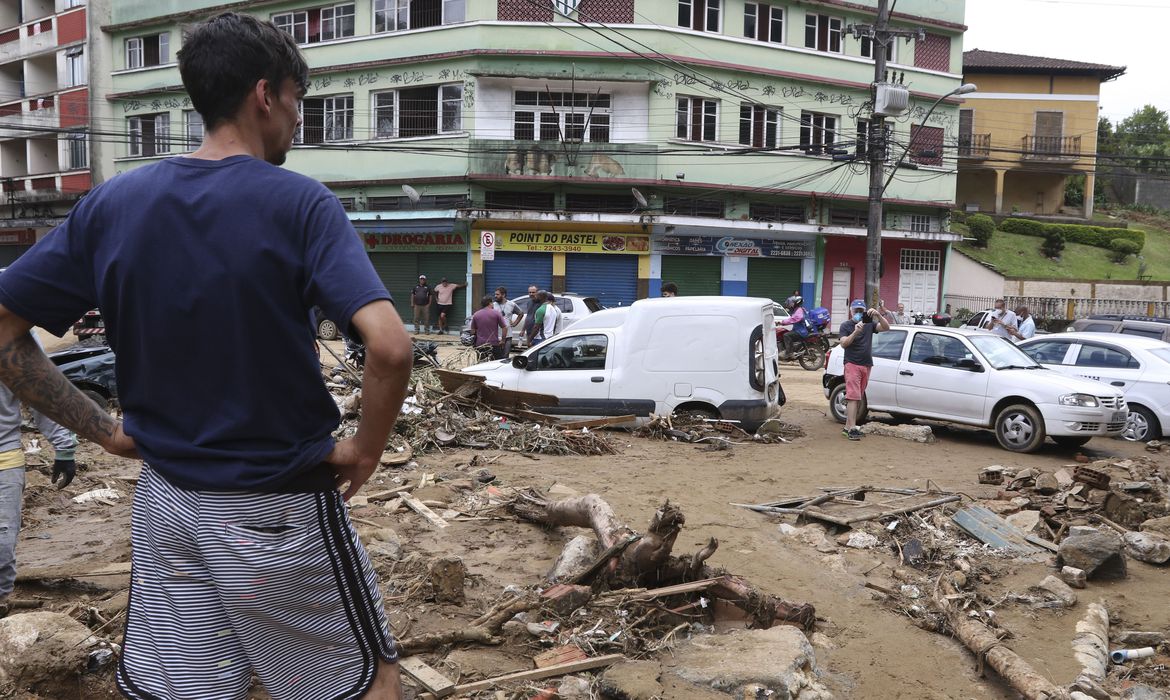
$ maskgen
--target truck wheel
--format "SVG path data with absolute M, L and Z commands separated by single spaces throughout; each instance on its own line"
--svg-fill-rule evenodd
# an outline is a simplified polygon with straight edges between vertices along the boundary
M 1043 444 L 1046 434 L 1042 417 L 1034 407 L 1024 404 L 1009 405 L 1001 410 L 995 420 L 994 428 L 996 439 L 1002 448 L 1015 452 L 1034 452 Z
M 1125 430 L 1122 434 L 1123 438 L 1131 441 L 1144 442 L 1161 438 L 1161 427 L 1157 418 L 1149 410 L 1142 406 L 1131 406 L 1129 419 Z
M 830 413 L 837 422 L 844 424 L 847 418 L 847 402 L 845 396 L 845 385 L 843 381 L 835 387 L 830 393 L 829 400 Z M 857 419 L 857 424 L 860 425 L 864 423 L 868 412 L 867 403 L 863 397 L 860 403 Z

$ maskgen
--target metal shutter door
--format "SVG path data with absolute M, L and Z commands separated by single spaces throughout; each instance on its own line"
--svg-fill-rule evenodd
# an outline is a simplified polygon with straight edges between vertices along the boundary
M 412 319 L 412 311 L 410 301 L 410 290 L 417 284 L 418 262 L 416 253 L 401 253 L 373 252 L 368 253 L 370 260 L 378 275 L 392 296 L 397 310 L 404 321 L 409 323 Z
M 674 282 L 678 287 L 681 296 L 721 296 L 722 257 L 688 256 L 663 256 L 661 263 L 661 282 Z
M 597 298 L 603 306 L 610 308 L 630 305 L 637 299 L 638 261 L 636 255 L 606 254 L 567 254 L 566 259 L 566 287 L 564 291 Z
M 454 284 L 468 284 L 467 257 L 466 253 L 417 253 L 418 270 L 415 274 L 415 280 L 418 274 L 427 274 L 429 284 L 433 287 L 444 277 Z M 453 296 L 453 308 L 448 319 L 448 329 L 457 330 L 462 327 L 467 309 L 467 296 L 469 287 L 456 290 Z M 432 310 L 432 320 L 437 324 L 438 310 Z
M 493 261 L 484 261 L 485 293 L 493 295 L 496 288 L 502 286 L 507 289 L 509 300 L 526 295 L 529 285 L 536 285 L 538 289 L 550 290 L 552 285 L 552 269 L 553 253 L 533 253 L 497 251 Z
M 769 298 L 781 303 L 794 292 L 801 289 L 801 260 L 781 260 L 765 258 L 748 258 L 748 296 Z

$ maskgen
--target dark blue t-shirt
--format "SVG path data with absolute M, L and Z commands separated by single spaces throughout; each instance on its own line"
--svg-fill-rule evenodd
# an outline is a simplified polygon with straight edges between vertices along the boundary
M 86 310 L 100 306 L 117 360 L 116 369 L 126 433 L 135 439 L 142 458 L 177 486 L 200 490 L 281 490 L 329 454 L 340 415 L 321 377 L 309 312 L 316 305 L 348 332 L 353 312 L 372 301 L 389 298 L 337 198 L 320 183 L 245 155 L 214 161 L 177 157 L 121 174 L 92 191 L 75 206 L 68 219 L 0 275 L 0 305 L 61 337 Z

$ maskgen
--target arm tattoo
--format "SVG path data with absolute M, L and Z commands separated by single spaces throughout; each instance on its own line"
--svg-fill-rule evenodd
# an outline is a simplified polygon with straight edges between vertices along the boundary
M 74 387 L 36 344 L 31 335 L 26 333 L 0 348 L 0 381 L 8 387 L 18 399 L 82 437 L 101 444 L 116 432 L 117 422 Z

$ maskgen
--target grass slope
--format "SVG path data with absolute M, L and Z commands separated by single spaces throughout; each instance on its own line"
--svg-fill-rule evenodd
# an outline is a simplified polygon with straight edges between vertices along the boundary
M 1124 264 L 1112 263 L 1110 251 L 1082 244 L 1068 243 L 1059 261 L 1046 258 L 1038 251 L 1044 239 L 996 230 L 986 249 L 977 248 L 966 242 L 956 244 L 957 248 L 972 258 L 992 265 L 1004 276 L 1040 279 L 1137 280 L 1139 261 L 1133 256 Z M 1155 280 L 1163 281 L 1170 280 L 1170 232 L 1149 225 L 1130 222 L 1130 228 L 1146 231 L 1147 240 L 1142 253 L 1147 268 L 1145 273 Z M 968 234 L 961 225 L 954 225 L 953 229 Z

